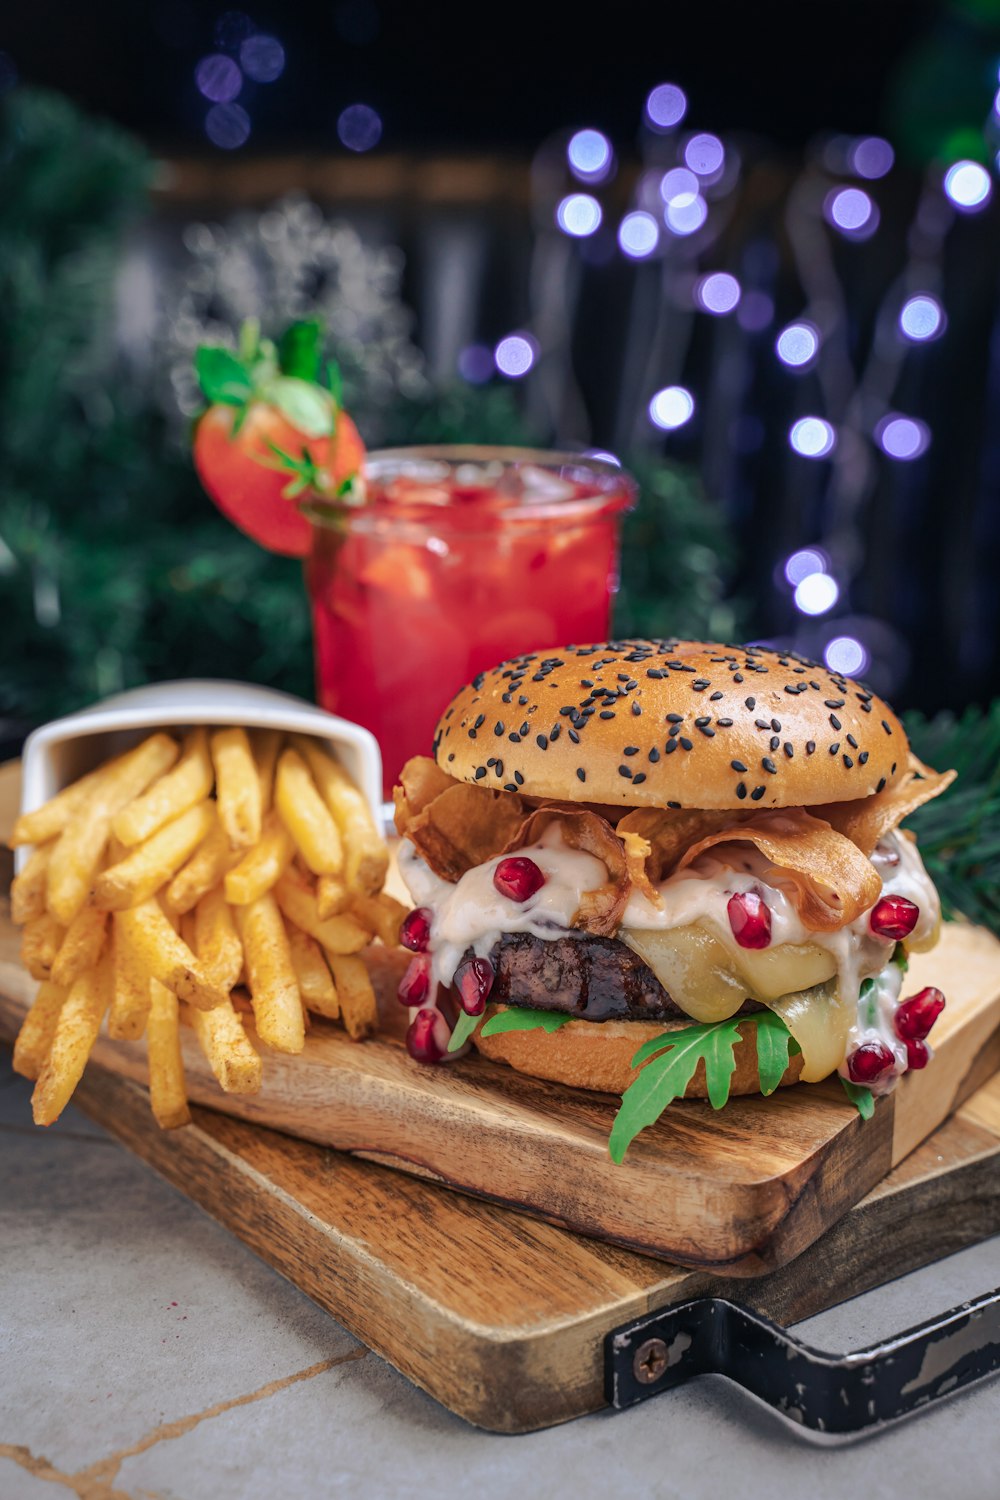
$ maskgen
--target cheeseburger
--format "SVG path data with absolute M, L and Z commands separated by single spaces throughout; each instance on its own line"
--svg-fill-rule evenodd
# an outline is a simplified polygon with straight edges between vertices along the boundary
M 717 1107 L 730 1096 L 839 1075 L 860 1109 L 932 1057 L 927 1037 L 945 1002 L 939 990 L 906 991 L 907 955 L 933 947 L 941 920 L 938 897 L 903 818 L 950 785 L 955 773 L 938 774 L 918 762 L 893 711 L 867 687 L 791 653 L 687 641 L 629 640 L 527 654 L 502 663 L 459 692 L 438 723 L 431 757 L 408 761 L 395 793 L 401 871 L 415 903 L 400 936 L 414 955 L 399 992 L 411 1012 L 408 1049 L 419 1062 L 441 1062 L 460 1054 L 469 1040 L 487 1057 L 543 1079 L 624 1095 L 631 1108 L 616 1154 L 675 1097 L 708 1098 Z

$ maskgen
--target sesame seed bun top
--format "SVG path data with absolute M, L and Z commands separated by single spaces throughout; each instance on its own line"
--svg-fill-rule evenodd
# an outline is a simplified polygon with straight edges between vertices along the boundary
M 863 685 L 793 654 L 758 648 L 672 640 L 629 640 L 535 651 L 497 665 L 460 691 L 439 722 L 433 746 L 438 766 L 456 779 L 533 796 L 614 805 L 713 809 L 800 806 L 859 799 L 883 790 L 907 769 L 908 743 L 904 728 L 888 706 Z

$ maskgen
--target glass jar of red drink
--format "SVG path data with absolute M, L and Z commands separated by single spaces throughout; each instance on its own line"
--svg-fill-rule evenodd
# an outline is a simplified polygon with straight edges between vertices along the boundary
M 510 656 L 565 643 L 605 639 L 609 633 L 611 601 L 618 584 L 620 518 L 635 502 L 635 483 L 614 463 L 573 454 L 508 448 L 422 447 L 373 452 L 366 458 L 366 503 L 356 507 L 316 504 L 305 507 L 312 524 L 312 549 L 305 566 L 315 640 L 318 699 L 323 707 L 370 728 L 381 746 L 387 796 L 405 760 L 429 751 L 436 722 L 453 695 L 479 672 Z

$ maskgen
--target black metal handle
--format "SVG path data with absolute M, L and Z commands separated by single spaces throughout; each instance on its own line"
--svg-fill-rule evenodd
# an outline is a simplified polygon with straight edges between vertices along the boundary
M 1000 1292 L 999 1288 L 912 1329 L 859 1351 L 839 1355 L 817 1350 L 760 1315 L 723 1299 L 703 1298 L 647 1315 L 607 1335 L 605 1346 L 606 1396 L 610 1405 L 620 1410 L 698 1375 L 715 1373 L 727 1376 L 798 1425 L 826 1434 L 856 1433 L 896 1419 L 1000 1370 Z

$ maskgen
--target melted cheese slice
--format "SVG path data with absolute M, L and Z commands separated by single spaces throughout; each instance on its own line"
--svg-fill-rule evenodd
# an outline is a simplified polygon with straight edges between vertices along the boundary
M 788 994 L 767 1003 L 770 1009 L 782 1019 L 802 1051 L 803 1067 L 800 1077 L 805 1082 L 817 1082 L 835 1072 L 843 1061 L 846 1053 L 850 1030 L 857 1013 L 857 1003 L 841 998 L 835 982 L 828 982 L 803 992 Z

